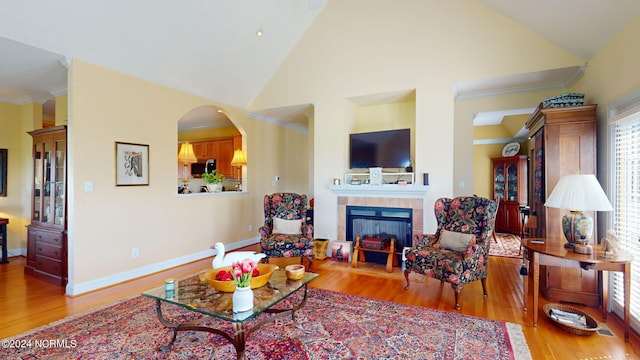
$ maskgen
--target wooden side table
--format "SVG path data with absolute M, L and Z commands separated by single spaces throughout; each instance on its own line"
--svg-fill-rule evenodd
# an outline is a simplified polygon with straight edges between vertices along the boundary
M 610 258 L 602 258 L 603 252 L 600 245 L 595 245 L 594 254 L 579 254 L 564 248 L 565 240 L 550 238 L 527 238 L 522 240 L 522 244 L 527 250 L 526 257 L 530 263 L 533 280 L 533 326 L 537 327 L 538 308 L 540 265 L 576 268 L 599 271 L 617 271 L 623 273 L 624 293 L 624 335 L 625 341 L 629 342 L 630 316 L 630 281 L 631 272 L 630 266 L 634 256 L 627 254 L 619 254 Z M 606 306 L 608 291 L 606 281 L 607 276 L 603 274 L 602 278 L 605 279 L 602 286 L 602 318 L 605 323 L 607 317 Z M 528 276 L 524 276 L 524 310 L 527 311 L 528 283 Z
M 395 238 L 391 238 L 390 245 L 382 249 L 376 249 L 364 248 L 360 247 L 360 243 L 361 237 L 357 235 L 353 253 L 351 266 L 357 269 L 358 258 L 360 257 L 360 262 L 366 262 L 365 251 L 368 251 L 388 254 L 387 259 L 386 268 L 386 272 L 391 273 L 394 266 L 398 267 L 397 261 L 397 257 L 395 254 Z
M 2 248 L 2 254 L 0 259 L 0 263 L 8 263 L 7 237 L 7 226 L 9 222 L 9 219 L 5 218 L 0 218 L 0 245 Z

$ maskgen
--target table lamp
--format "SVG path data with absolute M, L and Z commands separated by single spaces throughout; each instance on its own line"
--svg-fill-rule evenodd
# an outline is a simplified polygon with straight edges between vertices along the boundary
M 189 173 L 187 170 L 188 164 L 197 163 L 197 157 L 196 157 L 193 149 L 193 145 L 188 142 L 181 144 L 180 150 L 178 156 L 178 161 L 183 163 L 183 176 L 182 180 L 184 189 L 188 189 L 189 181 Z
M 584 254 L 593 254 L 593 247 L 589 244 L 593 231 L 593 218 L 582 211 L 613 211 L 612 206 L 594 174 L 574 174 L 562 176 L 545 203 L 544 207 L 567 209 L 571 212 L 563 216 L 562 223 L 562 229 L 565 237 L 568 242 L 564 248 L 573 248 L 574 252 Z
M 240 169 L 242 166 L 247 164 L 246 156 L 245 156 L 244 152 L 240 149 L 235 149 L 234 154 L 230 165 L 238 168 L 238 174 L 235 187 L 237 191 L 241 191 L 242 189 L 242 181 L 241 176 Z

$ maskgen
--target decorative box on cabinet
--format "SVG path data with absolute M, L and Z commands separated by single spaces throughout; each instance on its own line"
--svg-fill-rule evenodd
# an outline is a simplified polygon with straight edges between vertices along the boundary
M 31 198 L 31 222 L 28 226 L 27 249 L 27 262 L 24 270 L 26 274 L 32 275 L 48 282 L 63 286 L 67 284 L 67 278 L 66 195 L 66 125 L 35 130 L 28 133 L 33 137 L 33 180 Z
M 494 158 L 492 159 L 493 177 L 493 193 L 494 199 L 499 199 L 499 206 L 496 218 L 495 228 L 497 232 L 507 232 L 515 234 L 521 234 L 521 219 L 519 209 L 520 206 L 527 204 L 527 155 L 517 155 L 517 156 Z
M 596 174 L 596 104 L 574 107 L 538 109 L 531 115 L 526 124 L 531 139 L 529 143 L 531 168 L 530 187 L 530 210 L 538 215 L 537 229 L 532 229 L 533 237 L 562 238 L 561 218 L 569 209 L 545 208 L 544 203 L 554 188 L 561 176 L 578 172 L 585 174 Z M 540 287 L 543 294 L 549 301 L 577 303 L 595 307 L 600 306 L 599 283 L 597 272 L 575 268 L 561 268 L 548 266 L 541 268 Z M 595 218 L 596 214 L 589 212 Z M 593 234 L 597 234 L 596 228 Z

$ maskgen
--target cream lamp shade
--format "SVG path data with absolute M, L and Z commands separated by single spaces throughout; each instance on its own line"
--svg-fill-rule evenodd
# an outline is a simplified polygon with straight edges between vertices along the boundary
M 244 152 L 240 149 L 236 149 L 234 152 L 233 159 L 232 157 L 231 165 L 238 168 L 238 174 L 235 186 L 235 190 L 237 191 L 241 191 L 242 189 L 242 180 L 240 172 L 241 171 L 240 169 L 242 166 L 247 164 L 247 160 L 245 155 Z
M 197 161 L 197 157 L 196 157 L 193 149 L 193 145 L 191 144 L 188 141 L 183 144 L 181 144 L 180 150 L 178 156 L 178 160 L 179 162 L 183 162 L 186 167 L 186 164 L 196 163 Z
M 593 233 L 593 219 L 589 216 L 583 213 L 583 211 L 613 211 L 612 206 L 594 174 L 575 174 L 562 176 L 543 206 L 553 208 L 568 209 L 571 213 L 564 215 L 562 222 L 562 229 L 568 243 L 564 247 L 573 248 L 575 252 L 584 253 L 591 253 L 589 249 L 585 249 Z
M 235 149 L 234 154 L 231 162 L 231 166 L 240 167 L 247 164 L 247 160 L 245 155 L 243 151 L 240 149 Z

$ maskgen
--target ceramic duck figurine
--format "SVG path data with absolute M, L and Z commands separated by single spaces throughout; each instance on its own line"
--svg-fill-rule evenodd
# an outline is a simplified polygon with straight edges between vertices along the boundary
M 249 251 L 238 251 L 229 253 L 225 255 L 225 248 L 223 243 L 217 242 L 215 245 L 216 255 L 212 262 L 212 266 L 214 269 L 232 265 L 232 263 L 237 261 L 241 261 L 248 258 L 258 263 L 262 258 L 266 257 L 266 254 Z

